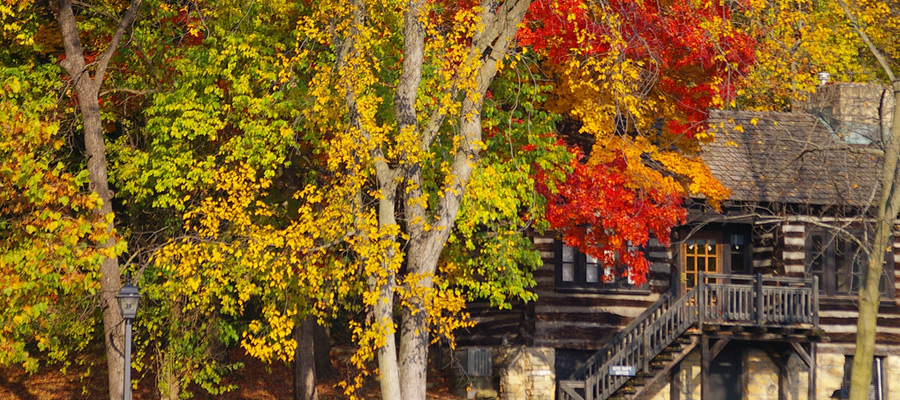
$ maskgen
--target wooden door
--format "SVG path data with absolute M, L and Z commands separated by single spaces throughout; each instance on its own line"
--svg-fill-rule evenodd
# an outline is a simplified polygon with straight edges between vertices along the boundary
M 682 246 L 681 257 L 681 277 L 682 287 L 685 292 L 689 290 L 698 284 L 700 273 L 717 274 L 728 273 L 723 268 L 723 249 L 720 239 L 713 237 L 707 236 L 705 237 L 694 237 L 685 241 Z

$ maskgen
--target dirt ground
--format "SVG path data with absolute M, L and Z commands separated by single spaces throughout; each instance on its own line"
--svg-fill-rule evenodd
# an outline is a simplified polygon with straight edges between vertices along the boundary
M 46 366 L 30 376 L 18 367 L 0 368 L 0 400 L 40 400 L 101 399 L 106 396 L 105 367 L 98 357 L 93 366 L 70 366 L 64 375 L 57 366 Z M 238 348 L 232 354 L 233 360 L 244 362 L 244 367 L 228 377 L 228 382 L 239 386 L 235 391 L 213 397 L 196 387 L 194 399 L 243 399 L 266 400 L 293 399 L 292 370 L 288 364 L 265 364 L 245 355 Z M 341 379 L 347 379 L 351 373 L 347 361 L 352 350 L 348 348 L 333 348 L 332 359 L 338 375 L 320 382 L 317 387 L 320 400 L 343 399 L 347 397 L 337 385 Z M 429 373 L 429 385 L 428 398 L 435 400 L 451 400 L 457 398 L 450 394 L 448 377 L 433 368 Z M 133 400 L 154 400 L 159 398 L 151 381 L 151 376 L 139 381 Z M 377 399 L 379 394 L 377 382 L 370 381 L 360 390 L 366 399 Z

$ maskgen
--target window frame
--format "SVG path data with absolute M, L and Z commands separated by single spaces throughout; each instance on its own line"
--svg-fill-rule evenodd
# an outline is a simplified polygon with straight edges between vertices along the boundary
M 635 286 L 629 283 L 617 273 L 613 274 L 615 280 L 609 283 L 603 282 L 604 268 L 602 263 L 597 262 L 597 282 L 587 282 L 588 256 L 574 247 L 565 245 L 560 239 L 554 239 L 554 287 L 556 291 L 561 292 L 615 293 L 620 294 L 638 294 L 645 295 L 651 293 L 649 275 L 646 282 L 641 286 Z M 563 252 L 566 247 L 571 248 L 573 252 L 573 270 L 574 280 L 570 281 L 563 280 Z M 621 266 L 617 265 L 616 270 Z
M 678 266 L 679 270 L 678 279 L 682 290 L 686 291 L 690 289 L 687 283 L 687 250 L 688 242 L 694 240 L 711 240 L 715 242 L 717 265 L 715 274 L 750 274 L 754 273 L 752 227 L 743 225 L 727 225 L 716 228 L 700 230 L 681 240 L 678 246 Z M 738 256 L 744 267 L 740 270 L 733 270 L 733 263 L 735 259 L 735 245 L 741 246 Z M 740 236 L 743 244 L 732 243 Z
M 870 384 L 870 396 L 875 389 L 875 400 L 885 400 L 889 391 L 889 380 L 887 379 L 886 362 L 886 357 L 879 355 L 874 355 L 872 366 L 872 380 Z M 841 393 L 849 395 L 850 382 L 854 355 L 845 355 L 844 368 L 844 374 L 842 382 Z
M 804 245 L 805 259 L 805 272 L 808 277 L 819 276 L 819 290 L 821 295 L 836 298 L 856 298 L 864 282 L 865 272 L 868 262 L 863 262 L 859 270 L 854 268 L 856 257 L 850 258 L 845 255 L 854 252 L 858 252 L 862 250 L 839 249 L 835 247 L 851 246 L 856 247 L 856 242 L 845 237 L 841 234 L 822 229 L 807 231 Z M 884 291 L 880 291 L 882 300 L 895 298 L 894 281 L 893 237 L 889 238 L 890 248 L 886 251 L 882 271 L 884 282 Z M 849 234 L 858 239 L 862 236 L 862 230 L 850 230 Z M 818 238 L 825 246 L 823 250 L 815 250 L 815 242 Z M 822 260 L 821 268 L 815 268 L 814 263 L 820 256 Z M 854 289 L 853 280 L 858 277 L 858 286 Z M 839 289 L 842 283 L 847 286 L 847 290 Z M 839 280 L 840 275 L 845 275 L 844 281 Z

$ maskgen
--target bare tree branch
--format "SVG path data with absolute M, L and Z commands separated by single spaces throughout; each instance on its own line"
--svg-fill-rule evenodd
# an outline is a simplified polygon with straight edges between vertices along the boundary
M 897 81 L 891 67 L 887 60 L 874 44 L 861 26 L 855 16 L 843 0 L 838 0 L 838 2 L 848 19 L 849 19 L 854 30 L 860 38 L 866 45 L 872 54 L 876 59 L 891 82 Z
M 95 85 L 99 86 L 102 82 L 109 62 L 111 58 L 116 51 L 120 41 L 125 31 L 133 22 L 137 11 L 140 7 L 142 0 L 133 0 L 125 14 L 120 21 L 115 32 L 110 40 L 109 44 L 106 49 L 96 61 L 97 66 L 94 77 Z

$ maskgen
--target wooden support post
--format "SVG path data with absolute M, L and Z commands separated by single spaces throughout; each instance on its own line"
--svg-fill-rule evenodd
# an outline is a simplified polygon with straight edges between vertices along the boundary
M 761 346 L 768 356 L 776 365 L 779 371 L 778 378 L 778 385 L 779 399 L 787 399 L 789 394 L 788 391 L 789 373 L 787 364 L 794 349 L 790 348 L 779 351 L 770 343 Z M 780 345 L 779 348 L 784 349 Z
M 758 326 L 762 326 L 763 322 L 764 305 L 763 292 L 763 282 L 761 273 L 757 273 L 756 278 L 756 317 L 756 321 Z
M 670 373 L 670 400 L 681 400 L 681 394 L 683 382 L 680 378 L 681 378 L 681 366 L 680 361 L 672 370 Z
M 779 374 L 778 383 L 779 395 L 779 399 L 788 399 L 789 394 L 788 389 L 788 383 L 790 379 L 787 365 L 789 361 L 790 357 L 790 351 L 781 356 L 779 360 L 775 360 L 778 365 Z
M 585 393 L 585 400 L 594 400 L 594 393 L 595 383 L 598 379 L 599 374 L 590 374 L 585 377 L 584 389 Z
M 811 360 L 811 365 L 810 370 L 808 375 L 809 379 L 808 389 L 808 399 L 815 399 L 816 393 L 816 374 L 817 364 L 816 360 L 817 356 L 816 354 L 817 346 L 814 342 L 810 344 L 810 350 L 809 352 Z
M 709 371 L 711 364 L 709 341 L 709 337 L 706 335 L 701 335 L 701 400 L 708 400 L 711 393 L 709 388 L 710 382 L 709 375 Z

